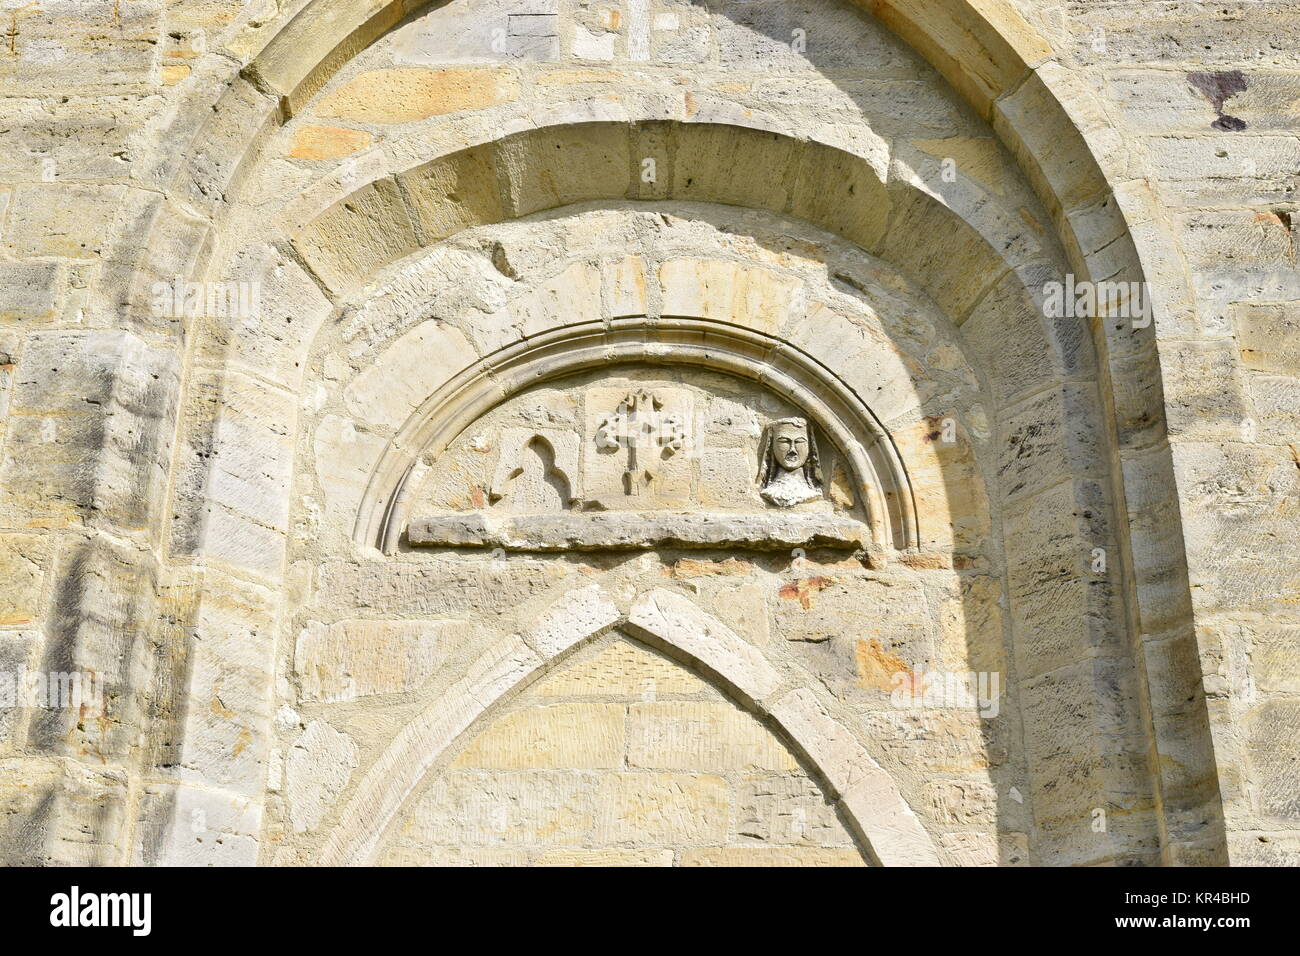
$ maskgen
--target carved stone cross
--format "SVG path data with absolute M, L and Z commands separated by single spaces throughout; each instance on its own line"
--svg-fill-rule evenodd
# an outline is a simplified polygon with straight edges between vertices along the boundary
M 627 452 L 627 467 L 624 473 L 624 492 L 630 496 L 638 496 L 651 490 L 662 459 L 683 448 L 685 434 L 679 416 L 662 413 L 662 401 L 648 391 L 640 390 L 628 394 L 621 402 L 616 412 L 603 420 L 596 433 L 595 440 L 598 448 L 609 450 L 624 448 Z

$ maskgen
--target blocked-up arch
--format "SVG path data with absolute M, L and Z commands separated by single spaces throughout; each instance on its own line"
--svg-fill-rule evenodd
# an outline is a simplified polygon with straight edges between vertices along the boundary
M 427 772 L 469 728 L 500 701 L 544 672 L 578 647 L 615 627 L 695 666 L 780 733 L 809 764 L 875 862 L 888 866 L 937 866 L 939 857 L 929 836 L 891 778 L 847 728 L 826 711 L 811 688 L 793 685 L 754 647 L 679 594 L 659 588 L 639 596 L 625 615 L 597 584 L 561 597 L 528 632 L 501 640 L 470 666 L 465 675 L 415 718 L 397 736 L 357 785 L 317 858 L 321 865 L 364 865 L 372 862 L 383 834 Z
M 398 488 L 407 472 L 408 459 L 420 453 L 422 447 L 429 447 L 414 439 L 425 428 L 425 437 L 432 441 L 439 429 L 446 429 L 445 436 L 450 437 L 466 425 L 486 407 L 503 397 L 500 385 L 506 386 L 506 390 L 522 385 L 536 377 L 531 371 L 521 375 L 507 366 L 502 369 L 504 373 L 499 385 L 495 376 L 482 375 L 483 368 L 472 369 L 468 376 L 479 375 L 481 382 L 481 391 L 474 395 L 474 389 L 469 389 L 461 397 L 467 395 L 475 400 L 464 403 L 457 414 L 435 414 L 436 407 L 425 408 L 424 414 L 415 416 L 408 424 L 407 434 L 402 443 L 396 447 L 396 458 L 390 459 L 399 464 L 392 468 L 382 468 L 376 475 L 381 480 L 367 505 L 368 519 L 379 523 L 373 529 L 373 536 L 367 535 L 367 530 L 359 524 L 359 533 L 364 536 L 363 540 L 378 541 L 378 528 L 386 528 L 395 533 L 404 524 L 400 518 L 400 508 L 405 504 L 397 493 L 377 492 L 386 483 L 392 488 Z M 350 228 L 345 221 L 336 223 L 327 228 L 302 230 L 297 238 L 314 237 L 331 233 L 341 235 L 347 244 L 348 252 L 337 259 L 338 263 L 345 264 L 347 269 L 363 268 L 374 273 L 373 280 L 365 281 L 368 272 L 353 271 L 350 277 L 339 268 L 333 273 L 335 277 L 344 277 L 338 286 L 344 308 L 349 299 L 361 302 L 371 294 L 376 284 L 390 268 L 400 272 L 406 259 L 401 254 L 408 247 L 391 245 L 391 238 L 374 228 Z M 574 367 L 581 368 L 582 356 L 581 337 L 565 343 L 565 338 L 569 333 L 560 330 L 550 338 L 538 339 L 546 346 L 550 346 L 553 353 L 562 356 L 568 351 L 574 352 L 566 361 L 580 363 Z M 1024 336 L 1037 338 L 1045 342 L 1044 330 L 1036 319 L 1016 330 Z M 797 382 L 793 386 L 784 386 L 785 392 L 806 393 L 815 396 L 827 389 L 811 380 L 806 388 L 801 389 Z M 645 344 L 633 333 L 627 341 L 632 350 L 627 353 L 630 358 L 645 358 Z M 505 352 L 513 359 L 528 355 L 537 342 L 525 342 Z M 374 212 L 373 193 L 356 200 L 354 207 Z M 333 215 L 345 217 L 353 215 L 345 202 L 342 207 L 334 207 L 332 212 L 328 211 L 319 218 L 324 220 Z M 458 393 L 459 389 L 454 385 L 447 393 L 435 392 L 432 405 L 437 406 L 449 396 Z M 327 256 L 330 252 L 321 247 L 325 255 L 315 260 L 320 266 L 320 272 L 330 274 Z M 612 131 L 625 139 L 630 136 L 628 127 L 622 124 L 613 124 Z M 1070 691 L 1085 693 L 1088 683 L 1086 674 Z M 773 350 L 768 346 L 766 351 L 788 358 L 795 353 L 787 348 Z M 300 245 L 305 255 L 316 244 L 309 238 Z M 841 418 L 852 420 L 854 415 L 825 415 L 823 420 L 832 421 Z M 609 357 L 606 352 L 596 348 L 593 353 L 603 360 Z M 362 189 L 373 189 L 378 195 L 383 189 L 373 184 Z M 603 337 L 607 330 L 594 328 L 590 331 Z M 767 371 L 761 362 L 753 366 L 762 373 Z M 1035 372 L 1044 372 L 1043 365 L 1035 365 Z M 663 315 L 656 318 L 656 325 L 664 323 Z M 771 364 L 771 355 L 764 357 L 764 363 Z M 426 204 L 425 209 L 438 208 L 436 204 Z M 677 345 L 667 338 L 663 345 Z M 1049 355 L 1052 350 L 1043 348 L 1043 355 Z M 549 151 L 541 150 L 542 156 L 550 156 Z M 871 427 L 862 430 L 870 437 Z M 454 161 L 459 164 L 463 157 L 454 157 Z M 213 467 L 222 467 L 219 458 Z M 865 443 L 859 437 L 858 444 L 866 447 Z M 401 462 L 402 455 L 406 455 L 407 463 Z M 544 363 L 533 368 L 546 368 Z M 524 363 L 521 368 L 528 369 L 528 364 Z M 459 182 L 453 176 L 450 182 Z M 442 177 L 429 177 L 437 181 Z M 664 324 L 663 328 L 668 329 L 670 325 Z M 476 401 L 487 405 L 476 405 Z M 763 142 L 771 139 L 770 134 Z M 1002 338 L 1001 346 L 1007 340 Z M 543 347 L 543 355 L 548 350 Z M 283 362 L 286 367 L 291 363 Z M 984 239 L 975 239 L 980 243 Z M 854 445 L 845 445 L 851 449 Z M 882 469 L 880 473 L 889 473 Z M 879 514 L 885 514 L 882 508 Z M 870 421 L 869 415 L 864 420 Z M 758 342 L 764 341 L 760 336 Z M 562 199 L 564 194 L 558 194 Z M 859 414 L 858 419 L 864 418 Z

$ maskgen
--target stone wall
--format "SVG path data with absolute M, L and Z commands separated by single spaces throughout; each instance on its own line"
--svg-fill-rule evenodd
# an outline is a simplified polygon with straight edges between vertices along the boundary
M 281 864 L 322 862 L 616 863 L 1291 863 L 1300 858 L 1295 741 L 1300 714 L 1297 519 L 1296 124 L 1300 6 L 1293 2 L 722 2 L 495 0 L 488 2 L 80 3 L 13 8 L 0 54 L 0 401 L 0 666 L 16 688 L 51 675 L 93 675 L 102 691 L 73 706 L 0 698 L 0 844 L 8 862 Z M 656 471 L 644 512 L 698 516 L 654 543 L 595 547 L 581 537 L 619 497 L 622 467 L 595 442 L 609 405 L 639 386 L 678 404 L 689 437 Z M 803 544 L 755 482 L 765 424 L 803 415 L 823 437 L 824 498 L 803 511 L 860 527 L 861 548 Z M 544 515 L 563 547 L 413 544 L 412 521 Z M 928 672 L 999 676 L 996 706 L 900 706 L 895 692 Z M 1059 314 L 1052 288 L 1115 282 L 1121 296 L 1084 314 Z

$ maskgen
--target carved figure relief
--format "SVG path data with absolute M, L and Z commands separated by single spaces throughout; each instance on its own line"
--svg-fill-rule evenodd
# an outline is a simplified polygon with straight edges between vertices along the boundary
M 407 543 L 416 547 L 484 547 L 540 553 L 628 551 L 664 548 L 775 551 L 814 547 L 858 551 L 873 543 L 871 528 L 855 513 L 852 492 L 835 486 L 841 465 L 835 444 L 785 400 L 753 387 L 701 376 L 704 386 L 677 378 L 646 381 L 617 377 L 607 383 L 593 376 L 566 395 L 550 389 L 495 410 L 468 434 L 482 435 L 478 443 L 462 438 L 448 457 L 445 502 L 418 513 L 406 526 Z M 489 493 L 470 509 L 461 488 L 481 481 Z M 757 450 L 757 482 L 749 480 Z M 760 426 L 769 414 L 787 415 Z
M 764 428 L 759 451 L 759 471 L 757 477 L 760 493 L 765 500 L 780 507 L 787 508 L 822 497 L 822 479 L 814 432 L 806 419 L 797 417 L 775 420 Z

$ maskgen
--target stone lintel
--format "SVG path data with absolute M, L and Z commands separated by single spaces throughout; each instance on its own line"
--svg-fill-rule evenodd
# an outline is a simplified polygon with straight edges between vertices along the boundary
M 560 551 L 635 550 L 668 547 L 696 549 L 741 548 L 756 550 L 783 550 L 798 547 L 865 549 L 871 541 L 869 528 L 858 520 L 836 515 L 782 512 L 718 513 L 644 512 L 575 512 L 529 515 L 491 515 L 480 512 L 452 513 L 417 519 L 408 525 L 407 538 L 410 545 L 440 547 L 485 547 L 519 551 Z

